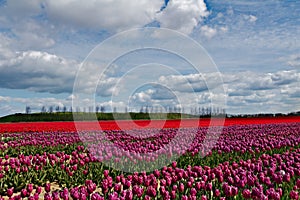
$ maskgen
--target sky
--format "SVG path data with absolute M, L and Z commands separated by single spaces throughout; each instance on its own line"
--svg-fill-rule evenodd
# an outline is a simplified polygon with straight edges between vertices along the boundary
M 0 116 L 16 113 L 25 113 L 25 106 L 30 106 L 33 112 L 39 112 L 43 106 L 57 106 L 70 108 L 75 101 L 80 108 L 99 105 L 105 106 L 108 111 L 114 107 L 123 112 L 127 106 L 131 111 L 138 111 L 143 106 L 152 106 L 156 108 L 181 107 L 188 111 L 192 108 L 211 106 L 225 108 L 228 113 L 286 113 L 300 110 L 300 16 L 300 1 L 284 0 L 254 0 L 250 1 L 240 0 L 223 1 L 213 0 L 90 0 L 83 1 L 75 0 L 56 1 L 47 0 L 0 0 Z M 136 44 L 142 46 L 155 44 L 178 50 L 184 54 L 159 49 L 141 48 L 125 52 L 121 55 L 113 57 L 124 50 L 133 48 Z M 202 59 L 204 68 L 198 69 L 180 54 L 195 59 Z M 188 41 L 193 41 L 200 45 L 201 52 L 197 54 L 191 50 Z M 151 34 L 142 31 L 151 28 Z M 218 92 L 215 88 L 223 89 L 225 92 Z M 213 70 L 205 70 L 215 66 Z M 204 60 L 211 59 L 209 63 Z

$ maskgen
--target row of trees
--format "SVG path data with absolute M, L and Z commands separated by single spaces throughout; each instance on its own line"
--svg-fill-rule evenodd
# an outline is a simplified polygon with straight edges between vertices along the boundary
M 278 113 L 274 113 L 276 114 L 271 113 L 249 114 L 242 114 L 230 115 L 226 114 L 226 110 L 224 108 L 214 107 L 196 107 L 188 109 L 177 107 L 170 107 L 172 106 L 162 107 L 142 106 L 139 110 L 140 113 L 182 113 L 196 115 L 200 116 L 221 115 L 225 115 L 229 117 L 247 118 L 248 117 L 269 117 L 292 116 L 300 116 L 300 111 L 287 113 L 288 114 Z M 61 113 L 69 112 L 73 112 L 73 107 L 69 107 L 63 106 L 64 107 L 56 106 L 51 106 L 47 107 L 42 105 L 41 113 L 56 113 L 63 112 Z M 89 112 L 104 113 L 108 110 L 104 105 L 100 105 L 95 107 L 81 108 L 77 107 L 74 111 L 77 112 Z M 26 114 L 30 114 L 32 112 L 32 108 L 30 106 L 26 106 L 25 111 Z M 131 108 L 125 107 L 123 112 L 127 113 L 129 112 L 133 112 Z M 112 111 L 116 113 L 116 112 L 120 111 L 115 106 Z
M 194 107 L 189 109 L 173 106 L 175 107 L 168 106 L 164 107 L 142 106 L 141 106 L 139 110 L 140 113 L 186 113 L 194 115 L 201 115 L 199 116 L 208 115 L 218 115 L 222 114 L 226 115 L 226 110 L 218 107 Z M 108 109 L 104 106 L 100 105 L 95 107 L 95 108 L 91 106 L 86 108 L 86 107 L 82 108 L 76 107 L 75 110 L 71 107 L 67 108 L 69 107 L 63 106 L 64 107 L 56 106 L 51 106 L 47 107 L 43 105 L 40 111 L 42 112 L 40 113 L 46 113 L 71 112 L 75 111 L 76 112 L 90 112 L 103 113 L 107 111 Z M 127 107 L 126 106 L 122 112 L 128 113 L 129 112 L 133 112 L 134 109 Z M 25 113 L 27 114 L 31 113 L 32 110 L 30 106 L 26 106 Z M 115 107 L 114 106 L 112 112 L 116 112 L 121 111 Z M 136 110 L 135 108 L 135 112 L 137 112 Z

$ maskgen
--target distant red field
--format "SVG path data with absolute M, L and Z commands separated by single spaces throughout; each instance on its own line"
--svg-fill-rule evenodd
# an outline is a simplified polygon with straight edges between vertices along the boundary
M 212 124 L 210 124 L 211 120 L 208 118 L 199 119 L 169 120 L 165 121 L 163 120 L 151 120 L 119 121 L 100 121 L 99 124 L 102 130 L 132 129 L 147 128 L 167 128 L 190 127 L 200 126 L 205 127 L 210 125 L 221 125 L 224 123 L 222 121 L 214 120 Z M 0 123 L 0 133 L 9 132 L 29 132 L 34 131 L 38 132 L 47 131 L 76 131 L 76 128 L 74 122 L 23 122 L 21 123 Z M 300 122 L 300 117 L 278 117 L 276 118 L 227 118 L 225 121 L 224 126 L 236 125 L 255 124 L 281 123 Z M 95 128 L 99 129 L 98 124 L 96 128 L 95 122 L 77 122 L 77 127 L 84 128 L 88 130 L 94 130 Z

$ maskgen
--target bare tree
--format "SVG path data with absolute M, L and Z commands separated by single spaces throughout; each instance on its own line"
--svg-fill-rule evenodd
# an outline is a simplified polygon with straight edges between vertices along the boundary
M 55 109 L 57 113 L 58 112 L 60 111 L 60 107 L 58 106 L 57 105 Z
M 103 113 L 105 112 L 105 106 L 101 106 L 100 108 L 100 112 Z
M 149 113 L 148 104 L 145 109 L 145 113 Z
M 144 111 L 143 105 L 142 107 L 141 105 L 140 112 L 141 113 L 145 112 Z
M 42 106 L 41 111 L 41 113 L 46 113 L 46 107 L 44 106 Z
M 31 110 L 30 106 L 26 106 L 25 110 L 26 114 L 30 114 L 31 112 Z
M 53 106 L 50 106 L 49 109 L 49 113 L 53 113 Z

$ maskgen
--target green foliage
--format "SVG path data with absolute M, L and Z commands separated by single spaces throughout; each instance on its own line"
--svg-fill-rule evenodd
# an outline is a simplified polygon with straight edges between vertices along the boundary
M 170 119 L 193 118 L 198 117 L 193 115 L 188 114 L 174 113 L 150 113 L 152 114 L 146 113 L 136 113 L 132 112 L 128 113 L 88 113 L 78 112 L 73 116 L 73 112 L 59 112 L 57 113 L 42 113 L 22 114 L 20 113 L 6 116 L 0 118 L 0 122 L 45 122 L 50 121 L 48 122 L 55 121 L 75 121 L 73 120 L 80 121 L 93 120 L 96 115 L 98 120 L 138 120 L 161 119 Z

